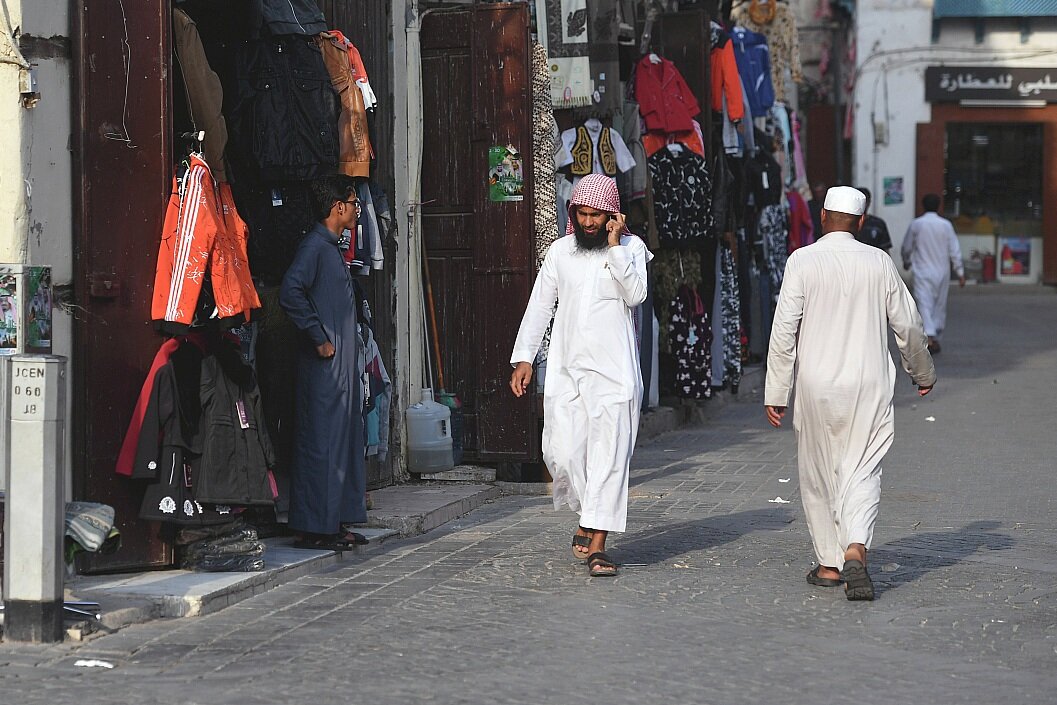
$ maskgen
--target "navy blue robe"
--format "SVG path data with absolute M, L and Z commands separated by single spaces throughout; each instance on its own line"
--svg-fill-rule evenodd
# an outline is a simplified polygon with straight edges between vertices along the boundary
M 342 523 L 366 522 L 366 478 L 361 393 L 357 375 L 358 345 L 356 304 L 352 279 L 337 245 L 338 236 L 319 223 L 303 239 L 283 280 L 280 291 L 280 304 L 300 331 L 293 454 L 292 458 L 289 527 L 298 531 L 326 534 L 338 533 Z M 329 359 L 320 358 L 315 347 L 328 341 L 335 346 L 335 356 Z

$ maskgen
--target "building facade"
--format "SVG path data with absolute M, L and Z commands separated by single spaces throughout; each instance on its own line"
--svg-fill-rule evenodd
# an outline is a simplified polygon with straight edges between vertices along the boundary
M 858 3 L 855 20 L 857 52 L 854 109 L 854 181 L 874 192 L 873 212 L 886 220 L 897 252 L 910 221 L 921 212 L 920 198 L 928 192 L 943 196 L 942 214 L 951 219 L 961 240 L 963 256 L 996 254 L 998 279 L 1012 283 L 1057 283 L 1057 2 L 1042 0 L 871 0 Z

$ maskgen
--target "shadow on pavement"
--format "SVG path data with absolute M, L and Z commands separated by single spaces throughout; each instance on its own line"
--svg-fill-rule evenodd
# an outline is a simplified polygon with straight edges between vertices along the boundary
M 1007 550 L 1016 545 L 1013 537 L 993 532 L 1002 524 L 997 521 L 976 521 L 954 531 L 920 533 L 882 545 L 871 550 L 871 573 L 874 578 L 878 594 L 894 590 L 913 582 L 936 570 L 953 566 L 982 550 L 996 551 Z M 883 572 L 883 567 L 894 562 L 900 563 L 898 568 L 890 572 Z
M 620 542 L 612 553 L 619 562 L 626 564 L 636 564 L 653 565 L 690 552 L 704 550 L 727 544 L 755 531 L 775 531 L 787 528 L 793 519 L 791 514 L 781 509 L 753 510 L 669 524 L 658 524 L 638 533 L 640 537 L 628 542 Z

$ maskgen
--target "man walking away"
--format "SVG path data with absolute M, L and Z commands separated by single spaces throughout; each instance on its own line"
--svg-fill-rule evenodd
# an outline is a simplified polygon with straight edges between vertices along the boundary
M 829 188 L 821 214 L 824 236 L 814 244 L 795 251 L 789 258 L 771 332 L 765 389 L 765 411 L 770 424 L 779 428 L 795 386 L 794 428 L 797 436 L 800 489 L 818 566 L 806 576 L 811 585 L 832 587 L 844 582 L 848 600 L 872 600 L 875 592 L 865 565 L 880 502 L 881 461 L 894 440 L 893 394 L 896 371 L 888 349 L 887 328 L 893 329 L 903 364 L 924 397 L 937 379 L 918 311 L 892 260 L 884 252 L 856 241 L 854 235 L 864 222 L 865 196 L 851 187 Z
M 511 356 L 511 389 L 518 398 L 526 392 L 533 373 L 532 363 L 554 313 L 544 395 L 543 458 L 553 478 L 553 497 L 556 510 L 564 503 L 580 514 L 579 526 L 571 542 L 575 557 L 587 560 L 590 576 L 614 576 L 618 568 L 604 550 L 609 531 L 625 531 L 630 460 L 635 443 L 643 388 L 632 310 L 644 301 L 647 291 L 647 262 L 653 257 L 640 239 L 627 231 L 615 180 L 596 173 L 580 179 L 570 201 L 567 235 L 551 244 L 532 291 Z
M 867 188 L 859 187 L 858 190 L 864 194 L 866 199 L 866 211 L 864 223 L 855 236 L 858 241 L 879 248 L 887 253 L 891 250 L 892 244 L 885 220 L 868 212 L 872 201 L 871 193 Z
M 945 326 L 950 275 L 953 268 L 961 287 L 966 286 L 960 246 L 951 222 L 939 215 L 940 197 L 935 194 L 927 194 L 921 199 L 925 213 L 911 222 L 901 248 L 904 269 L 910 270 L 913 275 L 913 291 L 929 340 L 929 352 L 935 354 L 940 352 L 940 341 Z

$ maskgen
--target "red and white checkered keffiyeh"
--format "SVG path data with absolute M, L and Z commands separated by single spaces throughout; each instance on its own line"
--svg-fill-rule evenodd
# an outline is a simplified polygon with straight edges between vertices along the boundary
M 569 217 L 566 234 L 570 235 L 574 233 L 574 220 L 576 216 L 576 206 L 581 205 L 601 211 L 612 213 L 619 213 L 621 206 L 618 188 L 614 178 L 601 174 L 593 173 L 585 176 L 579 180 L 569 201 Z M 632 235 L 629 229 L 625 226 L 623 234 Z

